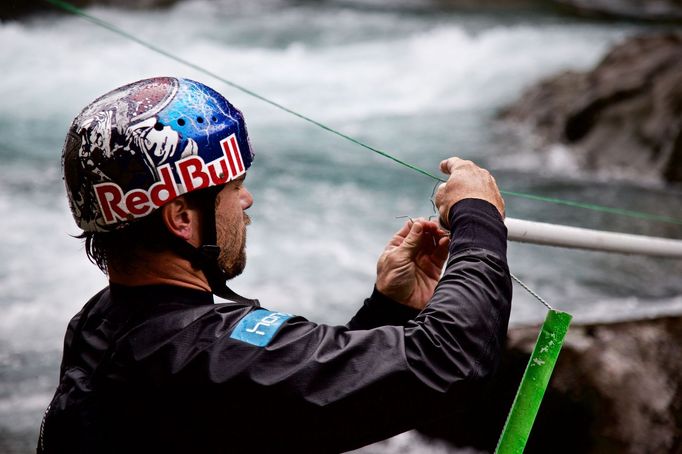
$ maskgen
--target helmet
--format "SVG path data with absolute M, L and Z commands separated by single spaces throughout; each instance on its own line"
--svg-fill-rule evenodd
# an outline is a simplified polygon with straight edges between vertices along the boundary
M 77 224 L 86 232 L 106 232 L 121 228 L 149 214 L 173 199 L 188 192 L 224 184 L 246 172 L 254 157 L 242 113 L 213 89 L 194 81 L 169 77 L 159 77 L 139 81 L 116 89 L 95 100 L 74 119 L 64 145 L 62 157 L 63 174 L 72 213 Z

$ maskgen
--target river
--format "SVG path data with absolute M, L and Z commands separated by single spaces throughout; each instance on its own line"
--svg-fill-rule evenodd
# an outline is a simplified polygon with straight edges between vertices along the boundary
M 0 315 L 0 453 L 33 453 L 40 419 L 57 382 L 63 335 L 67 322 L 107 280 L 86 259 L 69 212 L 60 173 L 60 151 L 69 123 L 85 104 L 114 87 L 149 76 L 172 75 L 197 79 L 219 90 L 244 111 L 257 158 L 246 182 L 255 198 L 247 247 L 248 266 L 230 285 L 245 296 L 258 297 L 264 306 L 327 323 L 346 323 L 372 289 L 376 260 L 389 237 L 401 224 L 400 216 L 430 216 L 432 181 L 123 38 L 76 17 L 46 14 L 18 22 L 0 23 L 0 159 Z M 504 189 L 678 216 L 682 211 L 682 188 L 580 173 L 560 150 L 542 157 L 529 151 L 531 140 L 496 121 L 495 113 L 533 83 L 560 70 L 592 68 L 614 43 L 646 27 L 630 23 L 586 21 L 566 18 L 545 7 L 533 6 L 459 10 L 437 2 L 400 0 L 389 7 L 379 1 L 220 1 L 188 1 L 161 11 L 129 11 L 96 7 L 87 11 L 202 67 L 434 173 L 442 158 L 457 154 L 489 168 Z M 682 261 L 561 250 L 512 243 L 509 258 L 511 270 L 557 308 L 574 313 L 577 320 L 606 320 L 682 309 Z M 509 197 L 508 216 L 587 227 L 682 238 L 682 227 L 625 218 Z M 455 452 L 410 433 L 363 452 Z M 516 286 L 512 324 L 532 323 L 544 318 L 543 306 Z

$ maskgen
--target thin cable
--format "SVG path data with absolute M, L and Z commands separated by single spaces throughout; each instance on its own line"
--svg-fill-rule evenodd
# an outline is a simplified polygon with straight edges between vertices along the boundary
M 232 81 L 226 79 L 196 64 L 175 55 L 161 48 L 142 40 L 110 23 L 91 15 L 67 2 L 60 0 L 43 0 L 48 3 L 119 35 L 155 52 L 193 69 L 228 85 L 244 93 L 303 120 L 344 139 L 393 161 L 401 165 L 439 182 L 447 181 L 417 166 L 404 161 L 386 152 L 371 146 L 320 122 L 280 104 Z M 579 202 L 513 191 L 499 190 L 504 195 L 511 196 L 595 211 L 660 222 L 682 225 L 682 219 L 669 216 L 660 215 L 631 210 L 610 207 L 589 203 Z
M 550 310 L 554 309 L 541 297 L 535 292 L 531 289 L 523 282 L 513 274 L 511 273 L 510 272 L 510 276 L 529 293 L 545 306 Z

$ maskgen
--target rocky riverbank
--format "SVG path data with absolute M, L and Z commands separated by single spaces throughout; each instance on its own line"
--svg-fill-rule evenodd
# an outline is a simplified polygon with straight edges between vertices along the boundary
M 3 0 L 0 4 L 0 21 L 20 18 L 33 13 L 53 11 L 58 11 L 55 7 L 42 0 L 31 1 L 19 0 Z M 95 5 L 114 6 L 123 8 L 138 9 L 145 9 L 155 7 L 166 7 L 175 4 L 178 0 L 65 0 L 70 4 L 80 8 Z
M 540 140 L 540 151 L 547 150 L 553 144 L 562 144 L 574 154 L 580 166 L 588 170 L 625 175 L 635 179 L 652 178 L 675 182 L 682 182 L 682 34 L 667 33 L 632 37 L 613 48 L 593 70 L 586 72 L 567 71 L 549 78 L 529 89 L 516 102 L 501 113 L 501 118 L 528 127 Z
M 682 453 L 682 386 L 680 382 L 682 373 L 682 315 L 654 319 L 612 323 L 574 324 L 570 329 L 528 443 L 525 453 Z M 459 446 L 468 446 L 482 450 L 493 451 L 538 334 L 538 327 L 511 329 L 499 374 L 487 393 L 482 404 L 471 410 L 422 431 L 428 435 L 446 439 Z
M 678 0 L 553 0 L 553 2 L 562 6 L 568 11 L 583 16 L 609 18 L 625 18 L 635 20 L 662 21 L 665 22 L 682 21 L 682 3 Z

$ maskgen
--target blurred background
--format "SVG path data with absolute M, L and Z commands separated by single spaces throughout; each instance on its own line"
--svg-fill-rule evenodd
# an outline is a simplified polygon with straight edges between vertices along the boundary
M 56 386 L 66 323 L 94 293 L 106 285 L 106 278 L 86 259 L 68 208 L 60 173 L 60 150 L 70 121 L 86 104 L 115 87 L 146 77 L 170 75 L 195 79 L 217 89 L 244 112 L 257 157 L 246 182 L 255 199 L 247 247 L 248 261 L 245 273 L 230 283 L 232 288 L 246 296 L 259 298 L 265 307 L 300 314 L 318 322 L 344 324 L 372 291 L 376 261 L 389 237 L 405 221 L 395 217 L 432 215 L 430 199 L 434 182 L 99 27 L 38 2 L 31 13 L 11 2 L 3 5 L 0 26 L 0 270 L 0 453 L 34 453 L 40 420 Z M 120 2 L 118 7 L 91 4 L 86 11 L 170 52 L 435 174 L 440 160 L 456 154 L 490 169 L 503 189 L 682 217 L 682 180 L 657 173 L 657 163 L 633 169 L 586 166 L 570 145 L 543 139 L 532 125 L 499 116 L 541 80 L 565 71 L 590 72 L 611 49 L 634 35 L 671 32 L 679 28 L 673 11 L 586 11 L 582 5 L 547 1 L 475 2 L 416 0 L 384 1 L 191 0 L 174 2 Z M 682 261 L 563 250 L 511 243 L 509 253 L 510 269 L 557 308 L 573 313 L 577 320 L 611 320 L 682 311 Z M 509 217 L 682 239 L 682 227 L 510 197 L 506 197 Z M 462 452 L 413 433 L 367 448 L 363 452 Z M 517 286 L 512 315 L 513 326 L 536 323 L 544 318 L 545 309 Z

